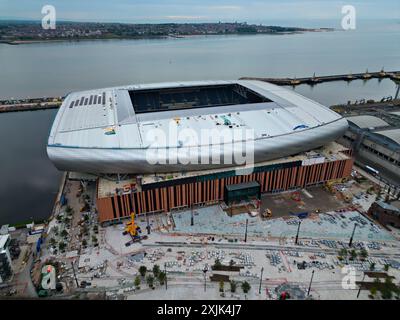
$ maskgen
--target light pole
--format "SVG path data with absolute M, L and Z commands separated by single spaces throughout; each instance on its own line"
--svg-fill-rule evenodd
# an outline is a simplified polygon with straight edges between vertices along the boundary
M 264 269 L 262 266 L 261 271 L 261 273 L 259 287 L 259 294 L 261 294 L 261 292 L 262 278 Z
M 364 282 L 365 276 L 365 272 L 364 272 L 362 280 L 362 284 L 361 282 L 357 295 L 357 299 L 358 299 L 361 291 L 361 287 L 363 282 Z
M 77 288 L 79 288 L 79 286 L 75 271 L 74 264 L 71 260 L 71 264 L 73 272 L 73 273 Z
M 356 227 L 357 227 L 357 223 L 355 223 L 352 233 L 349 243 L 349 247 L 353 246 L 352 245 L 354 235 Z
M 312 274 L 308 290 L 307 297 L 309 296 L 311 288 L 312 283 L 315 270 L 312 270 Z
M 298 243 L 298 239 L 300 228 L 300 227 L 302 220 L 300 220 L 298 226 L 297 232 L 295 240 L 295 244 L 297 245 Z
M 165 279 L 165 288 L 167 291 L 167 274 L 166 267 L 166 263 L 164 263 L 164 267 Z
M 247 242 L 247 235 L 248 223 L 248 219 L 246 219 L 246 223 L 245 234 L 245 238 L 244 242 Z
M 203 270 L 204 276 L 204 292 L 206 292 L 206 274 L 208 270 L 207 267 L 207 265 L 205 265 Z
M 193 208 L 193 206 L 191 206 L 191 207 L 191 226 L 195 225 L 194 224 Z

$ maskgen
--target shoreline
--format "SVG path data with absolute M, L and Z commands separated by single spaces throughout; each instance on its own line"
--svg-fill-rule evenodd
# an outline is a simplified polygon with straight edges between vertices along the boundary
M 305 85 L 312 86 L 324 83 L 335 82 L 344 82 L 349 83 L 353 81 L 366 81 L 374 79 L 384 80 L 385 79 L 395 82 L 400 80 L 400 71 L 392 71 L 388 72 L 381 70 L 381 71 L 343 75 L 327 75 L 299 78 L 292 78 L 286 77 L 274 78 L 252 77 L 242 77 L 238 80 L 255 80 L 269 82 L 279 86 L 289 86 L 293 87 L 301 85 Z M 56 101 L 39 101 L 31 102 L 24 98 L 19 98 L 17 103 L 7 103 L 7 99 L 0 98 L 0 114 L 5 113 L 31 111 L 35 111 L 53 109 L 58 109 L 61 105 L 65 97 L 55 97 L 51 99 Z M 34 100 L 49 99 L 49 97 L 44 98 L 36 98 Z
M 75 42 L 98 41 L 121 40 L 141 40 L 174 39 L 185 39 L 189 38 L 210 37 L 233 36 L 250 36 L 269 35 L 273 36 L 302 34 L 306 33 L 333 32 L 338 30 L 332 28 L 322 28 L 318 29 L 314 29 L 298 31 L 279 32 L 251 33 L 241 33 L 219 34 L 200 34 L 178 35 L 145 36 L 135 37 L 120 37 L 98 38 L 89 38 L 67 39 L 69 38 L 61 39 L 43 39 L 21 40 L 0 40 L 0 44 L 15 45 L 33 44 L 42 43 L 52 43 Z

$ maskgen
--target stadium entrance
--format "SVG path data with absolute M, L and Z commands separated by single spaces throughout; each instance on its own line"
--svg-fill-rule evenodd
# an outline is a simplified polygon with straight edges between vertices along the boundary
M 260 184 L 255 181 L 251 181 L 253 182 L 244 183 L 229 185 L 225 186 L 224 201 L 228 206 L 233 203 L 237 203 L 241 201 L 250 201 L 256 199 L 261 199 L 261 191 Z

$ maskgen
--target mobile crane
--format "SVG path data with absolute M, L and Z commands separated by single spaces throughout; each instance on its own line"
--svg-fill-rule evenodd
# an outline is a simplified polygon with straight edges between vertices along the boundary
M 125 225 L 125 229 L 123 233 L 123 235 L 127 235 L 128 234 L 131 236 L 132 240 L 126 243 L 125 246 L 129 246 L 135 242 L 137 242 L 143 239 L 145 239 L 148 237 L 146 236 L 140 236 L 141 230 L 141 229 L 135 222 L 135 214 L 136 213 L 132 212 L 130 221 Z

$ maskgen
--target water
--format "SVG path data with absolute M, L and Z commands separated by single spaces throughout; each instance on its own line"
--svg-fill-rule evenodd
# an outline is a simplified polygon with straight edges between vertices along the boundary
M 386 70 L 400 69 L 400 23 L 388 21 L 386 25 L 374 24 L 359 28 L 354 31 L 344 31 L 309 33 L 290 35 L 244 35 L 196 37 L 180 39 L 136 40 L 118 40 L 30 44 L 14 46 L 0 45 L 1 76 L 0 83 L 0 97 L 14 97 L 62 95 L 71 91 L 136 83 L 183 80 L 224 79 L 235 79 L 245 76 L 298 76 L 311 76 L 315 71 L 317 75 L 364 72 L 368 67 L 371 71 L 379 70 L 384 66 Z
M 56 110 L 44 110 L 0 114 L 0 145 L 2 149 L 0 173 L 1 178 L 0 189 L 0 223 L 16 223 L 34 218 L 41 219 L 49 216 L 53 207 L 61 175 L 46 157 L 46 142 L 52 122 L 56 114 Z
M 136 83 L 182 80 L 235 79 L 245 76 L 275 77 L 286 76 L 304 76 L 347 73 L 379 70 L 384 66 L 387 71 L 400 69 L 400 23 L 387 20 L 384 24 L 358 24 L 358 30 L 349 32 L 340 31 L 289 35 L 257 35 L 196 37 L 181 39 L 135 40 L 119 40 L 32 44 L 13 46 L 0 44 L 0 98 L 21 97 L 33 97 L 63 95 L 71 91 Z M 0 143 L 2 147 L 0 173 L 1 180 L 0 199 L 0 224 L 28 219 L 32 216 L 45 219 L 51 211 L 60 176 L 47 158 L 45 147 L 48 133 L 56 110 L 36 112 L 26 112 L 0 115 Z M 386 78 L 381 81 L 375 80 L 318 84 L 313 87 L 302 85 L 295 88 L 297 92 L 328 105 L 364 98 L 380 99 L 395 93 L 395 84 Z

